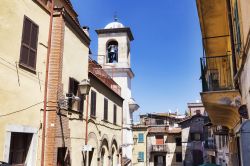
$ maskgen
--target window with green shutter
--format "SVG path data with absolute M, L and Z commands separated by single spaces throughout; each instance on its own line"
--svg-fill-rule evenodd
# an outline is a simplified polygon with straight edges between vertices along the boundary
M 138 152 L 138 160 L 139 162 L 143 162 L 144 160 L 144 152 Z
M 144 141 L 144 134 L 143 133 L 139 133 L 138 136 L 138 143 L 143 143 Z
M 234 10 L 234 19 L 235 35 L 235 44 L 236 52 L 239 53 L 240 53 L 241 47 L 241 37 L 240 24 L 239 15 L 238 8 L 238 4 L 237 0 L 235 1 Z

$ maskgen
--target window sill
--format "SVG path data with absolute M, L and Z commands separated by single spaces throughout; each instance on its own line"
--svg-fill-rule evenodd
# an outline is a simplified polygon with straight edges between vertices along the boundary
M 91 120 L 92 119 L 96 119 L 97 117 L 93 115 L 90 115 Z
M 102 121 L 107 123 L 111 123 L 107 120 L 103 119 Z
M 19 66 L 20 68 L 25 70 L 34 74 L 36 74 L 36 70 L 35 69 L 28 66 L 24 64 L 20 63 L 19 62 Z

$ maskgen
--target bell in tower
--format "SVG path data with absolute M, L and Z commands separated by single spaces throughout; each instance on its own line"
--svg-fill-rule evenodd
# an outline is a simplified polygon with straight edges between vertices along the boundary
M 118 42 L 116 41 L 110 41 L 107 45 L 107 63 L 112 63 L 116 62 L 117 64 L 118 60 Z

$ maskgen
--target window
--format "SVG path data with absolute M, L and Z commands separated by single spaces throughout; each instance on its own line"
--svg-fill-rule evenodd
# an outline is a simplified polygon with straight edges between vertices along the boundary
M 9 154 L 9 164 L 14 164 L 12 165 L 19 164 L 21 165 L 24 164 L 27 159 L 29 154 L 28 153 L 30 146 L 33 134 L 29 133 L 18 133 L 15 132 L 11 133 L 10 151 Z
M 180 152 L 181 153 L 176 153 L 176 162 L 182 162 L 182 153 Z
M 191 140 L 194 141 L 200 141 L 201 139 L 201 134 L 199 133 L 191 133 Z
M 175 138 L 176 144 L 176 146 L 182 146 L 181 138 L 179 137 L 177 138 Z
M 73 78 L 71 76 L 69 79 L 69 90 L 68 92 L 73 95 L 76 96 L 77 96 L 78 88 L 78 86 L 79 82 Z M 68 102 L 69 109 L 72 109 L 73 105 L 72 99 L 69 99 Z M 80 104 L 78 104 L 78 110 L 80 110 Z M 82 99 L 81 102 L 78 103 L 84 104 L 82 103 L 83 101 Z
M 240 23 L 238 9 L 238 4 L 237 0 L 235 1 L 234 10 L 234 18 L 235 34 L 235 40 L 236 48 L 236 52 L 239 53 L 241 48 L 241 36 L 240 27 Z
M 30 71 L 35 71 L 36 67 L 37 52 L 37 48 L 38 32 L 39 28 L 38 25 L 37 25 L 27 17 L 25 15 L 23 23 L 23 30 L 22 34 L 21 47 L 19 64 L 27 69 L 32 70 Z
M 104 120 L 107 121 L 108 121 L 108 99 L 104 98 Z
M 164 125 L 164 120 L 160 119 L 156 119 L 156 124 L 159 125 Z
M 117 107 L 118 106 L 114 105 L 113 112 L 113 123 L 116 124 L 117 122 Z
M 83 114 L 84 108 L 84 104 L 85 96 L 83 94 L 79 94 L 80 102 L 78 104 L 78 109 L 81 114 Z
M 194 111 L 197 113 L 195 114 L 201 114 L 201 111 L 199 110 Z
M 91 116 L 94 116 L 95 118 L 96 114 L 96 92 L 95 91 L 91 91 Z
M 144 160 L 144 152 L 138 152 L 138 161 L 143 162 Z
M 144 137 L 143 133 L 139 133 L 138 136 L 138 143 L 143 143 L 144 141 Z
M 156 143 L 156 145 L 163 145 L 164 143 L 164 139 L 163 135 L 155 135 Z
M 57 150 L 57 165 L 59 166 L 63 166 L 70 165 L 70 153 L 66 152 L 68 151 L 68 148 L 66 147 L 58 147 Z

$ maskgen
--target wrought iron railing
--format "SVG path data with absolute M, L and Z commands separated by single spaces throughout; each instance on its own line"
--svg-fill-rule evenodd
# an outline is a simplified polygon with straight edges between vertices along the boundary
M 210 91 L 230 90 L 233 89 L 233 83 L 231 66 L 230 55 L 224 55 L 226 56 L 221 56 L 205 57 L 201 58 L 201 74 L 202 86 L 203 92 Z
M 215 140 L 205 140 L 204 148 L 207 149 L 213 150 L 216 149 L 216 145 L 214 141 Z
M 168 146 L 165 144 L 161 144 L 163 145 L 152 145 L 152 150 L 150 151 L 155 152 L 168 152 L 169 150 Z

